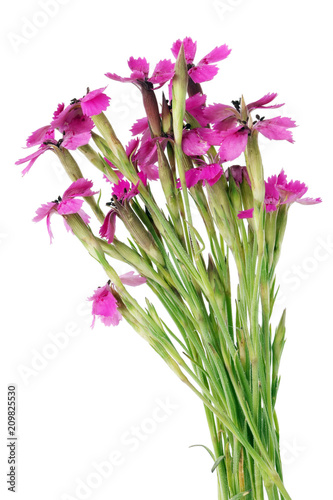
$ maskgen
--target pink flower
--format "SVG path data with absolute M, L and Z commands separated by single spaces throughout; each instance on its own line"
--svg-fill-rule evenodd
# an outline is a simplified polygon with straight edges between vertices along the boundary
M 94 327 L 96 316 L 99 316 L 103 324 L 107 326 L 114 325 L 112 326 L 117 326 L 123 317 L 118 310 L 118 306 L 117 301 L 112 292 L 113 286 L 110 281 L 103 287 L 99 287 L 94 293 L 92 297 L 88 298 L 88 300 L 93 302 L 92 308 L 93 320 L 91 327 Z M 134 271 L 131 271 L 118 277 L 124 285 L 133 286 L 137 286 L 146 283 L 146 278 L 143 277 L 134 273 Z
M 298 181 L 292 181 L 287 182 L 287 178 L 283 169 L 278 176 L 272 176 L 268 179 L 267 184 L 275 187 L 278 192 L 280 196 L 280 204 L 287 204 L 289 205 L 295 202 L 306 205 L 318 204 L 322 201 L 321 198 L 303 198 L 304 194 L 307 192 L 308 188 L 305 184 Z
M 286 140 L 293 143 L 292 133 L 288 129 L 296 127 L 295 122 L 289 118 L 283 117 L 276 117 L 268 120 L 256 114 L 256 119 L 253 123 L 249 113 L 255 109 L 274 109 L 283 106 L 283 104 L 269 105 L 275 98 L 278 95 L 274 93 L 269 93 L 257 101 L 253 102 L 246 106 L 246 111 L 247 115 L 246 119 L 242 119 L 241 112 L 241 101 L 232 101 L 233 106 L 222 104 L 215 104 L 206 108 L 203 113 L 208 122 L 214 124 L 214 130 L 221 132 L 221 146 L 219 152 L 222 161 L 230 161 L 235 159 L 245 150 L 247 143 L 248 137 L 255 129 L 269 139 L 280 140 Z
M 117 308 L 117 301 L 111 291 L 110 282 L 109 282 L 103 287 L 101 287 L 94 291 L 94 294 L 87 299 L 93 302 L 92 307 L 93 321 L 91 327 L 94 328 L 96 316 L 99 316 L 103 324 L 107 326 L 117 326 L 121 320 L 122 317 Z
M 91 131 L 94 126 L 94 124 L 90 117 L 100 113 L 108 107 L 110 98 L 102 92 L 107 88 L 105 87 L 87 93 L 81 100 L 73 99 L 70 105 L 65 108 L 63 103 L 59 104 L 53 115 L 50 125 L 44 126 L 33 132 L 29 137 L 26 144 L 28 148 L 35 146 L 40 146 L 38 150 L 32 154 L 22 159 L 18 160 L 15 164 L 19 165 L 23 163 L 29 162 L 27 166 L 22 172 L 24 176 L 30 169 L 38 157 L 46 151 L 62 147 L 73 150 L 88 143 L 91 137 Z M 55 129 L 61 133 L 61 138 L 58 140 L 55 139 Z
M 130 57 L 128 64 L 129 67 L 132 72 L 130 77 L 121 77 L 118 75 L 111 73 L 105 73 L 107 77 L 113 80 L 123 82 L 132 82 L 140 88 L 143 85 L 153 89 L 156 84 L 158 89 L 174 76 L 174 64 L 169 60 L 162 60 L 158 62 L 150 78 L 149 76 L 149 64 L 145 58 L 136 58 Z
M 265 183 L 265 208 L 267 212 L 276 211 L 279 206 L 285 204 L 289 206 L 295 202 L 305 205 L 311 205 L 321 203 L 321 198 L 302 198 L 308 189 L 307 186 L 299 181 L 292 181 L 288 182 L 283 169 L 278 176 L 275 175 L 270 177 Z M 238 218 L 242 219 L 247 218 L 253 218 L 253 208 L 251 209 L 239 212 Z
M 38 222 L 45 218 L 46 218 L 47 228 L 50 238 L 50 243 L 52 243 L 53 236 L 50 225 L 50 217 L 55 213 L 62 215 L 73 214 L 78 213 L 87 225 L 89 222 L 90 218 L 81 208 L 84 200 L 79 200 L 74 198 L 81 197 L 89 197 L 97 193 L 91 190 L 92 186 L 92 182 L 82 178 L 81 178 L 72 183 L 62 196 L 55 200 L 42 205 L 37 209 L 36 214 L 33 220 L 34 222 Z M 64 218 L 64 222 L 67 230 L 71 230 L 70 229 Z
M 130 184 L 130 182 L 122 178 L 118 182 L 117 184 L 113 184 L 112 189 L 112 193 L 111 202 L 107 203 L 107 205 L 112 207 L 110 211 L 107 214 L 101 227 L 99 231 L 100 236 L 106 238 L 109 244 L 113 242 L 116 226 L 116 216 L 119 215 L 119 211 L 124 204 L 139 193 L 138 189 L 138 185 Z M 141 181 L 146 186 L 147 179 L 143 172 L 139 172 L 138 175 Z
M 226 58 L 230 54 L 231 50 L 225 45 L 216 48 L 199 61 L 197 65 L 193 63 L 196 52 L 196 48 L 197 42 L 194 42 L 190 37 L 186 37 L 182 42 L 179 38 L 172 46 L 171 50 L 175 58 L 177 58 L 181 45 L 184 45 L 185 58 L 188 66 L 188 73 L 191 79 L 196 83 L 202 83 L 213 79 L 213 77 L 218 73 L 218 67 L 214 64 L 213 64 Z
M 223 173 L 222 167 L 217 163 L 213 163 L 211 164 L 204 164 L 202 166 L 188 170 L 185 174 L 185 179 L 187 188 L 190 188 L 197 184 L 198 182 L 203 181 L 203 185 L 206 182 L 211 186 L 217 182 L 220 178 Z M 179 179 L 177 182 L 177 187 L 180 188 L 182 187 Z

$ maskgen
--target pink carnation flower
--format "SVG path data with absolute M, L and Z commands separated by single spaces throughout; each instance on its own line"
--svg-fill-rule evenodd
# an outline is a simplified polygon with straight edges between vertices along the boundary
M 88 300 L 93 302 L 92 308 L 93 320 L 91 327 L 94 328 L 96 316 L 98 316 L 104 325 L 109 326 L 117 326 L 123 317 L 118 310 L 118 306 L 116 298 L 112 293 L 112 288 L 113 286 L 110 281 L 103 287 L 99 287 Z M 124 285 L 137 286 L 146 283 L 146 278 L 143 277 L 134 273 L 134 271 L 131 271 L 118 277 Z
M 220 138 L 222 143 L 219 152 L 222 161 L 230 161 L 236 159 L 246 148 L 248 137 L 252 131 L 256 130 L 270 140 L 286 140 L 290 142 L 294 142 L 290 128 L 296 127 L 295 122 L 289 118 L 283 117 L 276 117 L 269 119 L 256 115 L 256 119 L 253 123 L 250 117 L 251 110 L 259 109 L 275 109 L 284 105 L 282 104 L 269 105 L 278 95 L 274 93 L 269 93 L 257 101 L 253 102 L 246 106 L 247 116 L 246 120 L 242 120 L 240 106 L 240 101 L 232 101 L 234 106 L 222 104 L 215 104 L 207 107 L 203 112 L 204 116 L 208 123 L 214 123 L 214 130 L 221 132 Z
M 114 237 L 116 228 L 116 218 L 118 214 L 119 210 L 124 203 L 128 201 L 139 193 L 138 189 L 138 185 L 131 184 L 128 180 L 121 178 L 118 183 L 112 185 L 112 193 L 111 202 L 107 203 L 108 206 L 112 207 L 110 211 L 107 214 L 101 227 L 99 231 L 100 236 L 106 238 L 109 244 L 113 242 Z M 147 182 L 147 178 L 143 172 L 139 172 L 138 175 L 141 181 L 145 186 Z
M 128 65 L 131 71 L 131 75 L 128 77 L 120 77 L 119 75 L 112 73 L 107 73 L 104 75 L 113 80 L 121 82 L 129 82 L 133 83 L 141 89 L 143 85 L 153 90 L 155 84 L 159 88 L 172 78 L 174 74 L 174 64 L 169 60 L 162 60 L 158 62 L 152 74 L 149 78 L 149 64 L 145 58 L 136 58 L 131 57 L 128 61 Z
M 75 213 L 79 214 L 85 223 L 89 223 L 90 218 L 82 209 L 83 200 L 75 199 L 78 197 L 89 197 L 97 193 L 91 190 L 92 186 L 92 182 L 82 178 L 81 178 L 72 183 L 62 196 L 52 202 L 41 205 L 36 211 L 36 215 L 33 219 L 34 222 L 38 222 L 45 218 L 46 218 L 47 229 L 50 237 L 50 243 L 52 243 L 53 236 L 50 225 L 50 219 L 52 214 L 57 213 L 60 215 L 75 214 Z M 65 226 L 68 231 L 70 229 L 64 217 Z
M 305 184 L 298 181 L 293 181 L 287 182 L 287 178 L 283 169 L 278 176 L 275 175 L 270 177 L 265 183 L 265 208 L 267 212 L 276 211 L 279 206 L 286 204 L 288 206 L 295 202 L 305 205 L 311 205 L 321 203 L 321 198 L 303 198 L 304 194 L 307 192 L 308 188 Z M 252 208 L 238 213 L 238 218 L 242 219 L 247 218 L 252 218 L 254 209 Z
M 218 72 L 218 68 L 214 63 L 218 62 L 226 58 L 230 54 L 231 50 L 225 45 L 223 45 L 214 49 L 204 57 L 195 65 L 194 60 L 196 54 L 197 42 L 194 42 L 190 37 L 186 37 L 182 42 L 179 38 L 172 46 L 171 51 L 176 59 L 182 44 L 184 45 L 185 58 L 188 66 L 188 73 L 191 79 L 196 83 L 202 83 L 213 79 L 213 78 Z
M 87 299 L 93 302 L 92 307 L 93 321 L 91 327 L 92 329 L 95 324 L 96 315 L 100 318 L 103 324 L 107 326 L 117 326 L 121 320 L 122 317 L 117 308 L 117 301 L 111 291 L 110 283 L 107 283 L 106 285 L 95 290 L 93 295 Z
M 222 167 L 217 163 L 208 164 L 203 163 L 203 165 L 199 167 L 193 168 L 185 172 L 185 179 L 187 188 L 190 188 L 202 181 L 205 186 L 205 182 L 211 186 L 217 182 L 220 178 L 223 173 Z M 177 182 L 177 187 L 180 188 L 182 187 L 179 179 Z
M 88 143 L 91 137 L 91 131 L 94 126 L 91 116 L 98 114 L 107 109 L 110 99 L 104 92 L 105 87 L 87 93 L 81 100 L 73 99 L 72 103 L 65 108 L 63 103 L 59 104 L 54 114 L 50 125 L 44 126 L 33 132 L 29 137 L 26 144 L 28 148 L 39 145 L 39 149 L 32 154 L 22 159 L 18 160 L 15 164 L 19 165 L 28 162 L 27 167 L 21 172 L 24 176 L 30 169 L 38 157 L 46 151 L 51 149 L 63 147 L 69 150 L 74 150 Z M 58 140 L 55 139 L 55 129 L 61 133 L 61 138 Z

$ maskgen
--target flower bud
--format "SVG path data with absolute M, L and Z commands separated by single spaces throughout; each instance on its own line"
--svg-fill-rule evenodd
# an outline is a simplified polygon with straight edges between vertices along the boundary
M 162 129 L 164 134 L 170 134 L 171 130 L 172 121 L 172 117 L 170 109 L 167 101 L 163 91 L 162 98 Z
M 140 220 L 127 202 L 125 201 L 124 205 L 121 205 L 119 202 L 115 201 L 115 205 L 117 210 L 118 215 L 121 219 L 126 227 L 137 243 L 148 255 L 154 262 L 163 266 L 165 264 L 164 259 L 153 238 L 150 232 L 148 232 Z
M 173 127 L 175 142 L 180 145 L 182 141 L 183 125 L 185 110 L 185 105 L 188 82 L 188 73 L 183 44 L 182 44 L 178 54 L 175 66 L 175 74 L 172 83 L 172 107 Z

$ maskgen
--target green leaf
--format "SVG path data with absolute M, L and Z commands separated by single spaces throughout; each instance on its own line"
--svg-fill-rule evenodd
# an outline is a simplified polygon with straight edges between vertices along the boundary
M 220 463 L 225 457 L 225 455 L 221 455 L 215 462 L 211 470 L 212 474 L 214 471 Z
M 201 244 L 202 246 L 202 248 L 195 252 L 195 255 L 197 255 L 201 253 L 205 250 L 205 244 L 202 238 L 197 230 L 194 226 L 187 221 L 186 222 L 188 226 L 190 226 L 194 233 L 197 238 Z
M 215 463 L 215 458 L 213 453 L 209 448 L 204 445 L 200 444 L 197 444 L 189 446 L 189 448 L 198 447 L 203 447 L 210 455 L 214 461 Z

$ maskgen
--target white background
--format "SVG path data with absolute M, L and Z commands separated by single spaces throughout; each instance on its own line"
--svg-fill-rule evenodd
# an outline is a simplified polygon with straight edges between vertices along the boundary
M 18 384 L 18 500 L 63 500 L 84 498 L 83 490 L 76 491 L 77 485 L 98 479 L 94 465 L 110 460 L 110 456 L 118 450 L 123 458 L 108 476 L 86 491 L 85 499 L 216 499 L 215 476 L 210 473 L 211 459 L 203 448 L 188 448 L 192 443 L 210 444 L 202 406 L 143 341 L 122 322 L 118 328 L 106 328 L 97 323 L 94 330 L 89 329 L 91 319 L 86 299 L 105 279 L 102 272 L 77 241 L 65 231 L 60 217 L 52 221 L 56 241 L 50 246 L 44 222 L 35 225 L 31 220 L 37 206 L 63 193 L 69 183 L 51 153 L 43 155 L 24 179 L 14 161 L 28 153 L 20 148 L 33 130 L 48 123 L 57 103 L 84 95 L 87 85 L 92 89 L 107 85 L 112 101 L 108 114 L 122 141 L 128 142 L 130 125 L 144 114 L 135 86 L 108 81 L 103 75 L 107 71 L 126 76 L 128 56 L 145 56 L 153 63 L 171 57 L 170 46 L 175 39 L 189 36 L 198 41 L 197 61 L 216 46 L 226 43 L 233 49 L 214 81 L 203 85 L 209 102 L 229 102 L 243 93 L 248 103 L 271 91 L 279 93 L 279 100 L 288 104 L 280 112 L 295 119 L 299 126 L 294 132 L 295 144 L 263 141 L 263 157 L 267 176 L 285 167 L 289 177 L 305 181 L 309 186 L 309 196 L 322 196 L 323 204 L 314 207 L 292 206 L 278 277 L 281 286 L 278 313 L 287 305 L 287 342 L 281 369 L 282 379 L 278 403 L 286 485 L 293 499 L 331 498 L 332 440 L 331 423 L 332 351 L 332 272 L 333 254 L 331 145 L 332 141 L 331 14 L 328 1 L 206 0 L 156 2 L 148 0 L 115 2 L 78 0 L 58 1 L 52 15 L 46 14 L 41 2 L 19 0 L 6 4 L 6 15 L 2 17 L 1 167 L 2 175 L 0 236 L 1 282 L 0 498 L 11 498 L 6 489 L 6 389 L 9 382 Z M 58 350 L 51 336 L 61 332 L 68 345 Z M 142 441 L 125 441 L 137 426 L 142 426 Z M 99 178 L 84 161 L 82 167 L 87 178 Z M 157 408 L 168 400 L 172 405 L 167 412 Z M 27 20 L 37 25 L 27 36 Z

